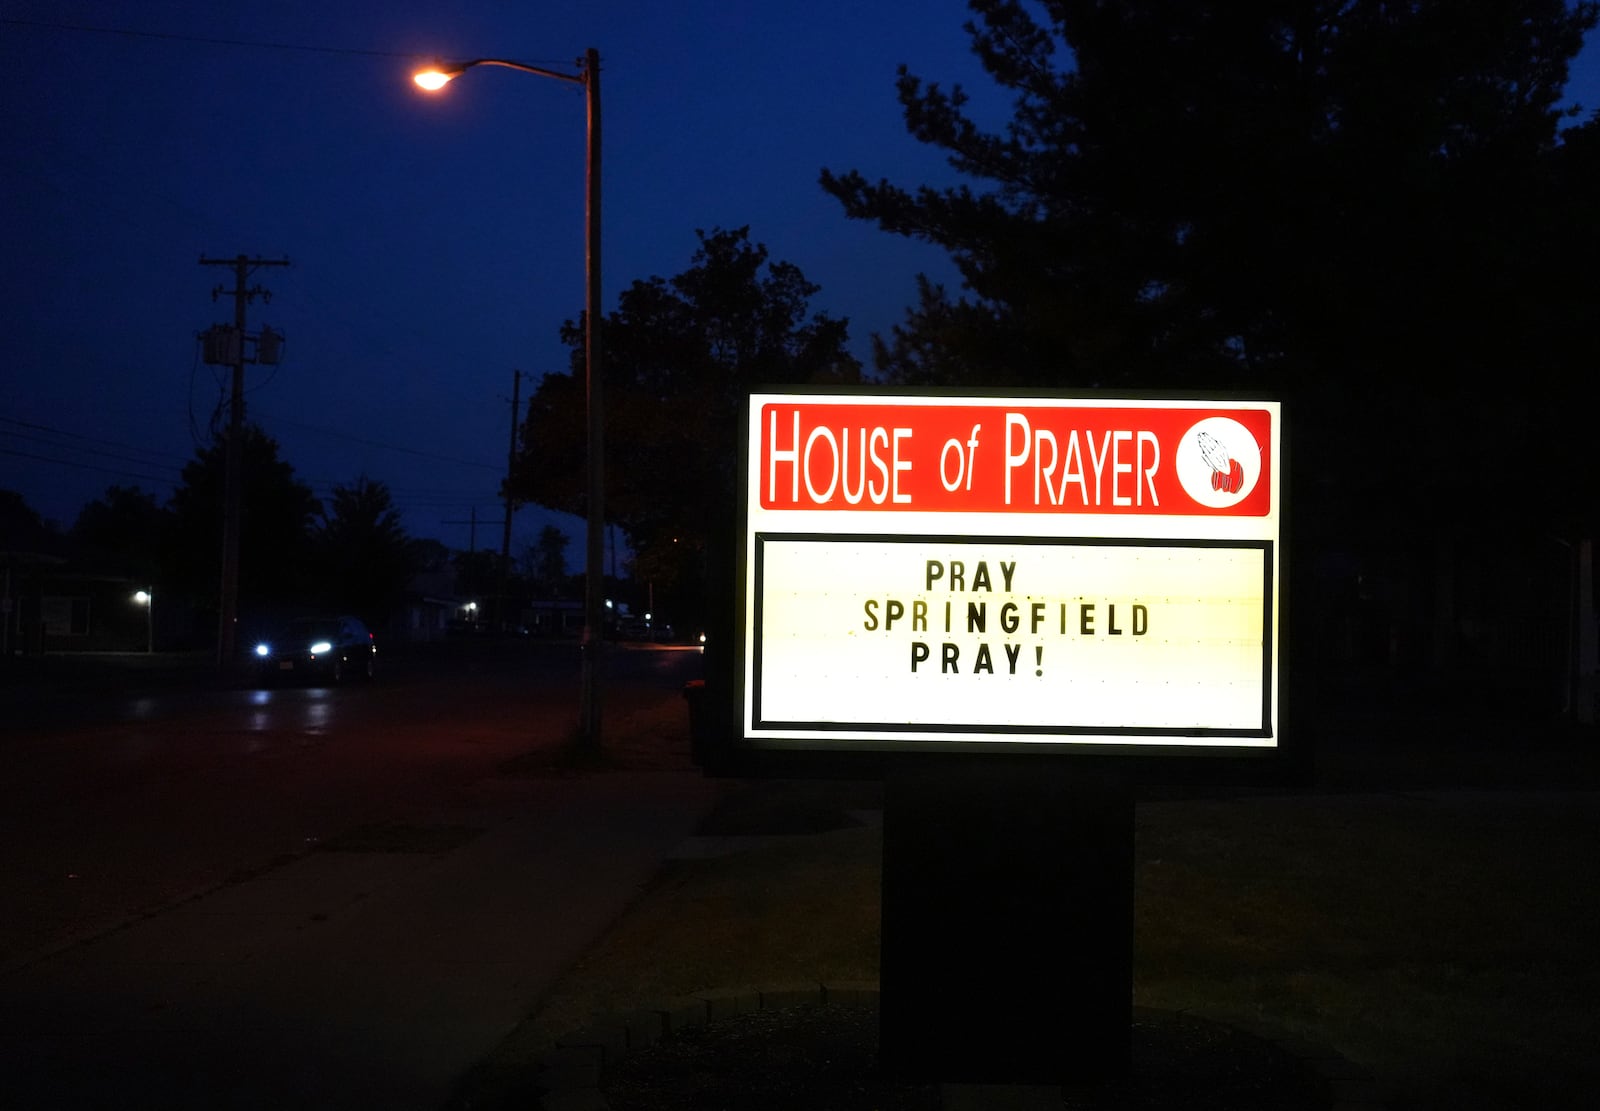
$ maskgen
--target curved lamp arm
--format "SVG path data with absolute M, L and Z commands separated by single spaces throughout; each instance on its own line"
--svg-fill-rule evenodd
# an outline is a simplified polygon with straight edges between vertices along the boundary
M 418 86 L 429 91 L 436 91 L 468 69 L 482 65 L 498 66 L 580 85 L 588 85 L 588 73 L 587 68 L 576 74 L 569 74 L 502 59 L 484 58 L 461 63 L 450 63 L 436 62 L 431 66 L 414 74 L 413 79 Z

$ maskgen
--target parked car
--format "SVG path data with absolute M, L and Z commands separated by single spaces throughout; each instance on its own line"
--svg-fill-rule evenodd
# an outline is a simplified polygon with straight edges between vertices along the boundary
M 641 642 L 665 642 L 673 640 L 675 636 L 674 628 L 670 623 L 649 617 L 625 616 L 617 620 L 610 635 L 619 640 Z
M 642 618 L 631 616 L 625 616 L 618 619 L 614 626 L 614 635 L 616 639 L 627 641 L 641 641 L 649 639 L 649 624 Z
M 319 678 L 338 683 L 349 678 L 371 679 L 375 677 L 377 649 L 375 639 L 363 622 L 350 615 L 293 619 L 281 632 L 255 643 L 253 652 L 258 678 L 264 681 L 292 678 Z

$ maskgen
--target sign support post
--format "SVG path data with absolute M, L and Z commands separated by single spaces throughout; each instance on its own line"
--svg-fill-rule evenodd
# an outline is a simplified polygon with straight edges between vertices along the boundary
M 880 1055 L 886 1073 L 908 1081 L 969 1084 L 1046 1085 L 1114 1079 L 1128 1068 L 1131 1023 L 1133 908 L 1133 804 L 1126 776 L 1073 769 L 1068 760 L 977 757 L 892 765 L 886 776 L 882 893 Z

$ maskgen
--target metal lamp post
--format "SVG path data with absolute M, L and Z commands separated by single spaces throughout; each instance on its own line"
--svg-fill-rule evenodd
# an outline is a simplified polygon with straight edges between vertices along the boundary
M 587 424 L 587 516 L 585 576 L 585 625 L 582 644 L 579 730 L 582 746 L 592 754 L 600 749 L 599 656 L 602 649 L 604 589 L 603 576 L 604 526 L 601 307 L 600 194 L 601 121 L 599 56 L 597 49 L 589 48 L 575 73 L 564 73 L 502 59 L 478 59 L 464 63 L 438 64 L 413 75 L 417 86 L 434 92 L 468 69 L 484 65 L 501 67 L 580 85 L 585 90 L 587 110 L 585 221 L 586 292 L 585 297 L 585 356 Z
M 140 590 L 133 595 L 133 600 L 144 607 L 146 614 L 147 636 L 147 643 L 146 650 L 147 654 L 153 654 L 153 595 L 150 591 Z

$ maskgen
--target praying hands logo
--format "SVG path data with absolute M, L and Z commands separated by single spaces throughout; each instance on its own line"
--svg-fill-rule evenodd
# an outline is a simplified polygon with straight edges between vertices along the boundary
M 1212 509 L 1227 509 L 1239 504 L 1253 491 L 1262 477 L 1263 460 L 1261 448 L 1253 434 L 1243 424 L 1229 417 L 1215 416 L 1200 420 L 1186 431 L 1179 441 L 1175 467 L 1179 481 L 1186 493 L 1198 504 Z
M 1238 492 L 1242 488 L 1244 477 L 1243 468 L 1238 460 L 1231 458 L 1226 447 L 1221 440 L 1201 430 L 1196 437 L 1201 456 L 1212 471 L 1210 482 L 1212 489 L 1230 494 Z

